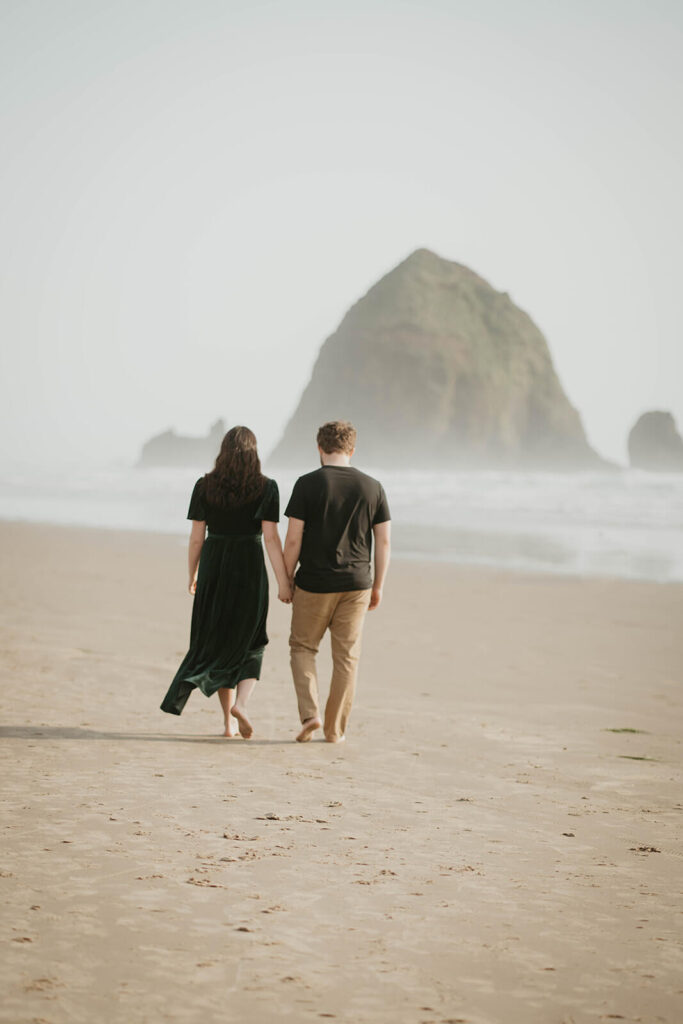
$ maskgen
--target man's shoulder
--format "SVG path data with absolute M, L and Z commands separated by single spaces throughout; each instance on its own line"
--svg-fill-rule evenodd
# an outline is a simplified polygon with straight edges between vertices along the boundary
M 329 486 L 337 487 L 340 481 L 352 481 L 356 488 L 368 494 L 382 491 L 382 485 L 377 479 L 353 466 L 344 467 L 331 467 L 340 471 L 332 476 L 326 471 L 326 467 L 320 467 L 299 477 L 295 484 L 295 488 L 312 490 L 323 489 Z
M 374 477 L 360 470 L 356 467 L 352 467 L 359 482 L 369 488 L 378 490 L 382 488 L 381 482 Z
M 300 486 L 304 487 L 310 484 L 315 484 L 316 481 L 320 480 L 322 476 L 322 471 L 320 467 L 298 477 L 295 483 L 295 487 Z

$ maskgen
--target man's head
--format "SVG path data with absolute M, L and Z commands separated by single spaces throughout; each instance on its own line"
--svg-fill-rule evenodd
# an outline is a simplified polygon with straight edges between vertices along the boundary
M 349 457 L 354 453 L 357 435 L 355 429 L 349 421 L 330 421 L 320 427 L 317 434 L 317 443 L 322 455 L 344 455 Z

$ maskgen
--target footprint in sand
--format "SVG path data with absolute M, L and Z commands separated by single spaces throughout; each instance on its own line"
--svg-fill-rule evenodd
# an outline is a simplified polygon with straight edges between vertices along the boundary
M 58 979 L 53 977 L 43 977 L 32 980 L 23 989 L 28 992 L 33 991 L 40 991 L 38 992 L 48 991 L 54 988 L 60 987 L 64 987 L 64 983 Z

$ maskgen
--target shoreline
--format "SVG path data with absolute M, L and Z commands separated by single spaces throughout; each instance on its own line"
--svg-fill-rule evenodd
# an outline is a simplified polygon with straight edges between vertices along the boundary
M 581 581 L 600 583 L 619 583 L 677 587 L 683 587 L 683 579 L 661 579 L 638 576 L 613 575 L 594 572 L 583 572 L 553 568 L 514 566 L 478 560 L 462 560 L 442 556 L 436 548 L 431 555 L 400 546 L 402 538 L 411 533 L 417 533 L 420 528 L 412 524 L 393 523 L 392 563 L 409 563 L 415 566 L 423 565 L 429 569 L 440 566 L 446 571 L 483 573 L 494 576 L 500 574 L 548 580 Z M 186 531 L 178 532 L 128 527 L 0 518 L 0 533 L 4 527 L 78 532 L 83 531 L 94 534 L 130 536 L 144 538 L 154 537 L 163 540 L 179 542 L 186 547 L 189 536 L 189 525 Z M 429 527 L 432 532 L 437 532 L 452 540 L 466 531 L 455 529 Z M 282 516 L 278 527 L 283 541 L 287 522 Z
M 221 740 L 218 701 L 194 692 L 181 718 L 162 714 L 158 706 L 188 642 L 191 600 L 186 591 L 186 540 L 174 535 L 7 523 L 0 533 L 2 723 L 0 729 L 6 829 L 0 872 L 6 952 L 0 974 L 5 996 L 0 1020 L 13 1024 L 197 1022 L 291 1019 L 305 1024 L 329 1017 L 345 1024 L 439 1024 L 457 1018 L 472 1024 L 592 1024 L 608 1018 L 677 1024 L 681 1017 L 680 964 L 681 714 L 683 710 L 683 585 L 576 579 L 398 560 L 390 567 L 383 605 L 367 617 L 357 696 L 345 744 L 294 743 L 299 726 L 288 662 L 288 608 L 271 597 L 264 671 L 250 704 L 254 740 Z M 319 659 L 323 694 L 330 662 L 326 644 Z

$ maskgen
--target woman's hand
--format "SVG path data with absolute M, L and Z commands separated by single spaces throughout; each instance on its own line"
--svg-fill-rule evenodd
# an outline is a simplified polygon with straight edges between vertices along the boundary
M 195 595 L 196 591 L 197 581 L 197 573 L 195 573 L 193 577 L 190 579 L 188 589 L 190 595 Z
M 282 603 L 288 604 L 292 602 L 293 591 L 291 583 L 289 581 L 285 584 L 280 584 L 278 590 L 278 598 Z

